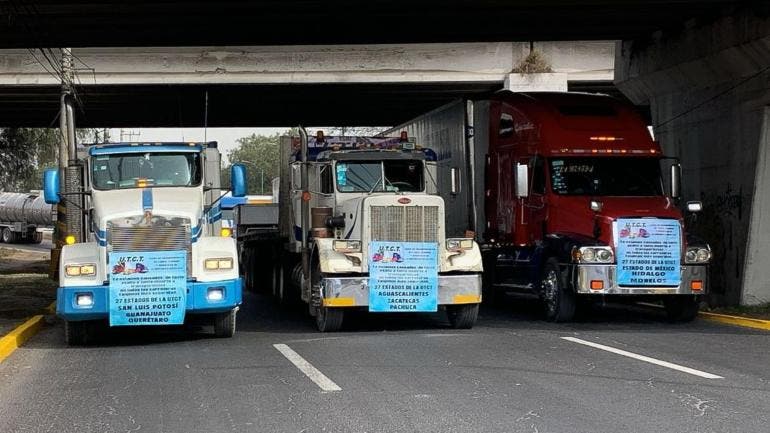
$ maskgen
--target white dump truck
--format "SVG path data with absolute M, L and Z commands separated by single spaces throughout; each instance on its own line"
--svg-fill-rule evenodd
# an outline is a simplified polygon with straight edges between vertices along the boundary
M 283 137 L 281 143 L 281 167 L 279 204 L 238 205 L 236 216 L 240 231 L 253 233 L 241 239 L 244 271 L 247 285 L 258 284 L 266 266 L 272 266 L 272 288 L 275 295 L 284 301 L 298 298 L 308 305 L 320 331 L 327 332 L 340 330 L 346 310 L 361 309 L 376 312 L 432 312 L 446 310 L 451 326 L 458 328 L 471 328 L 475 323 L 481 298 L 482 257 L 473 236 L 446 238 L 445 230 L 445 203 L 436 190 L 436 155 L 429 149 L 423 149 L 404 137 L 392 138 L 355 137 L 325 137 L 320 133 L 315 137 Z M 266 234 L 273 228 L 278 235 L 271 249 L 265 247 Z

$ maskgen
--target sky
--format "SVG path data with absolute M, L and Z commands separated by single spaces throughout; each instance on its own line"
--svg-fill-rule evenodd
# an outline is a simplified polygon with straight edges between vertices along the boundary
M 219 149 L 223 159 L 223 164 L 228 164 L 227 157 L 227 152 L 238 147 L 237 139 L 255 134 L 260 135 L 273 135 L 277 133 L 283 133 L 289 130 L 291 126 L 281 128 L 208 128 L 204 131 L 204 128 L 126 128 L 122 129 L 112 128 L 109 132 L 111 142 L 190 142 L 217 141 Z M 367 132 L 359 132 L 360 134 L 371 135 L 386 127 L 369 127 L 363 129 Z M 307 132 L 314 134 L 315 129 L 322 129 L 329 135 L 329 127 L 310 127 Z
M 264 135 L 271 135 L 287 131 L 290 127 L 284 128 L 208 128 L 204 133 L 204 128 L 157 128 L 113 129 L 109 131 L 111 142 L 131 141 L 156 142 L 193 141 L 197 142 L 208 141 L 217 141 L 220 152 L 225 160 L 228 151 L 237 147 L 237 139 L 253 134 Z

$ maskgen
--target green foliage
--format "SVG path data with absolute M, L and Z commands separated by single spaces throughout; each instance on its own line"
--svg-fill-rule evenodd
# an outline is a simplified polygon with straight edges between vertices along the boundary
M 44 169 L 58 166 L 58 147 L 60 140 L 60 133 L 58 128 L 1 128 L 0 133 L 0 191 L 19 192 L 25 192 L 42 189 L 42 176 Z M 106 130 L 96 129 L 77 129 L 76 134 L 78 143 L 96 143 L 103 142 L 109 139 Z
M 0 131 L 0 191 L 23 192 L 42 189 L 42 172 L 46 168 L 57 166 L 57 153 L 59 138 L 59 129 L 43 128 L 5 128 Z
M 253 134 L 249 136 L 238 139 L 239 147 L 228 152 L 227 157 L 230 163 L 241 163 L 246 167 L 248 183 L 248 194 L 271 194 L 271 180 L 280 175 L 280 158 L 279 147 L 280 137 L 291 133 L 287 131 L 286 133 L 280 133 L 270 136 Z M 229 184 L 229 167 L 222 169 L 222 185 L 226 188 Z

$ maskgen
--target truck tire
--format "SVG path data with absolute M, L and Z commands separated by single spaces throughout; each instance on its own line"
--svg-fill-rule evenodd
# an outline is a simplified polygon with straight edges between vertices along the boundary
M 570 321 L 574 318 L 576 310 L 576 302 L 575 295 L 566 283 L 555 258 L 549 258 L 544 267 L 540 284 L 541 296 L 544 304 L 546 320 L 554 322 L 566 322 Z
M 320 306 L 318 307 L 311 307 L 311 316 L 314 316 L 317 328 L 321 332 L 335 332 L 340 330 L 344 319 L 344 309 L 338 308 Z M 311 283 L 314 287 L 320 284 L 322 276 L 319 262 L 316 257 L 311 266 Z M 311 298 L 310 305 L 313 306 L 313 301 Z
M 43 239 L 43 233 L 38 231 L 35 231 L 32 238 L 32 243 L 37 244 L 38 244 L 42 243 Z
M 455 329 L 471 329 L 474 325 L 477 319 L 479 310 L 479 304 L 464 304 L 462 305 L 450 305 L 446 307 L 447 314 L 451 327 Z
M 282 298 L 284 297 L 283 293 L 285 288 L 285 281 L 283 265 L 279 263 L 273 267 L 272 286 L 272 296 L 280 303 Z
M 223 338 L 230 338 L 234 336 L 236 328 L 236 324 L 237 308 L 235 308 L 225 313 L 217 314 L 214 319 L 214 333 L 216 337 Z
M 99 321 L 64 321 L 64 334 L 66 344 L 70 346 L 84 346 L 96 343 Z
M 695 319 L 699 310 L 699 300 L 696 296 L 686 295 L 672 295 L 664 298 L 663 302 L 668 320 L 672 322 L 689 322 Z
M 344 308 L 321 307 L 317 307 L 315 317 L 317 329 L 321 332 L 336 332 L 341 329 L 344 317 Z
M 3 243 L 5 243 L 9 244 L 13 242 L 13 234 L 10 229 L 10 228 L 5 227 L 2 231 L 2 235 L 0 239 Z

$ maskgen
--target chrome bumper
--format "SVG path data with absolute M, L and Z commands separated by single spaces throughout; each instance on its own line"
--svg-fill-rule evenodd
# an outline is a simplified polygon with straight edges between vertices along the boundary
M 324 306 L 337 307 L 365 307 L 369 305 L 369 277 L 328 277 L 322 279 L 322 297 Z M 438 305 L 446 305 L 481 303 L 482 279 L 481 274 L 463 274 L 461 275 L 438 275 Z
M 675 287 L 667 286 L 662 287 L 644 286 L 631 287 L 618 285 L 616 279 L 616 265 L 577 265 L 575 271 L 575 286 L 577 293 L 600 295 L 604 294 L 619 295 L 652 295 L 675 294 L 705 294 L 707 290 L 707 266 L 695 266 L 689 265 L 681 266 L 681 284 Z M 591 289 L 591 281 L 601 281 L 603 289 Z M 692 290 L 692 283 L 700 281 L 702 290 Z

